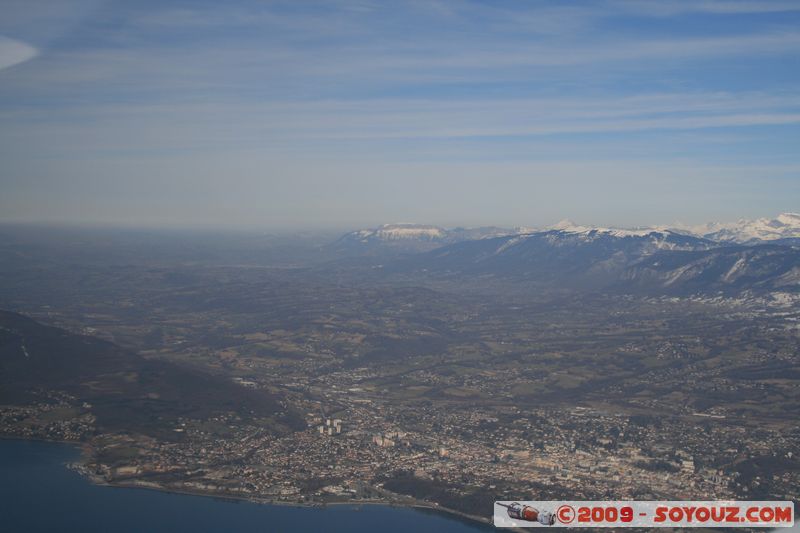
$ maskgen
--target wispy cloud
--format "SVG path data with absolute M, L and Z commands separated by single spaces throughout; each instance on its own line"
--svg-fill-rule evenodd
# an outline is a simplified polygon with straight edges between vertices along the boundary
M 34 47 L 26 43 L 0 35 L 0 70 L 25 62 L 33 58 L 38 54 L 38 50 Z
M 443 183 L 437 202 L 465 175 L 480 193 L 463 201 L 479 207 L 491 195 L 490 178 L 501 175 L 523 195 L 549 189 L 544 181 L 564 179 L 600 194 L 591 169 L 641 201 L 651 201 L 629 184 L 653 166 L 661 182 L 715 175 L 714 188 L 727 176 L 740 187 L 761 172 L 787 180 L 796 173 L 800 118 L 799 73 L 793 67 L 800 49 L 800 3 L 780 0 L 751 1 L 603 0 L 596 2 L 371 1 L 365 0 L 308 1 L 158 2 L 110 3 L 76 0 L 89 15 L 74 21 L 81 29 L 52 40 L 41 36 L 65 31 L 53 16 L 32 14 L 26 2 L 15 0 L 8 19 L 0 22 L 0 32 L 17 38 L 0 40 L 0 66 L 19 65 L 0 71 L 0 178 L 5 190 L 23 190 L 31 180 L 77 179 L 91 196 L 102 183 L 125 191 L 139 173 L 164 182 L 164 204 L 185 202 L 179 195 L 201 177 L 215 198 L 229 185 L 231 206 L 253 186 L 267 196 L 278 189 L 281 205 L 303 205 L 314 186 L 329 196 L 339 191 L 374 191 L 366 203 L 379 204 L 408 171 L 419 188 L 425 179 Z M 774 203 L 798 199 L 796 186 Z M 565 201 L 570 191 L 551 185 Z M 294 188 L 284 182 L 290 178 L 306 185 Z M 708 177 L 702 191 L 712 190 Z
M 612 0 L 610 5 L 627 12 L 652 16 L 671 16 L 689 13 L 733 14 L 782 13 L 800 11 L 800 4 L 792 0 L 696 0 L 689 1 L 677 0 L 663 0 L 655 2 L 644 0 Z

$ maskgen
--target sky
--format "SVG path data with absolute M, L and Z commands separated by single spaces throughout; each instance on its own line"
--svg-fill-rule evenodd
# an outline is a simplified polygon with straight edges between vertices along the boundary
M 543 226 L 568 217 L 579 223 L 623 227 L 759 217 L 800 210 L 800 2 L 793 0 L 750 0 L 442 1 L 334 0 L 330 1 L 168 0 L 0 0 L 0 221 L 120 226 L 285 229 L 344 229 L 396 222 L 460 225 Z

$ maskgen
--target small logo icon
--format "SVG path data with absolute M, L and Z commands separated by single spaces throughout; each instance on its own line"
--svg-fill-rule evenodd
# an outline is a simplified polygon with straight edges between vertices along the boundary
M 507 509 L 508 516 L 512 519 L 533 522 L 537 522 L 543 525 L 553 525 L 556 519 L 556 515 L 547 511 L 541 511 L 534 507 L 515 502 L 509 505 L 498 502 L 496 504 Z
M 569 505 L 562 505 L 557 509 L 556 514 L 560 522 L 564 524 L 568 524 L 572 522 L 575 518 L 575 511 L 573 507 Z

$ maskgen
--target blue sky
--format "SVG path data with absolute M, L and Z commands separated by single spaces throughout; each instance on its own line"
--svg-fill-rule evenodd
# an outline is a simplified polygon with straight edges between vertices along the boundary
M 800 210 L 800 2 L 792 0 L 694 1 L 407 1 L 340 0 L 331 2 L 4 0 L 0 9 L 0 220 L 128 225 L 282 228 L 343 228 L 402 221 L 457 225 L 543 225 L 568 217 L 582 223 L 626 226 L 738 219 Z

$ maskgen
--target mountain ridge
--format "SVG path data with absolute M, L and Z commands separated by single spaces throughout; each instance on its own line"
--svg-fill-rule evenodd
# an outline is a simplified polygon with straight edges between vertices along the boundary
M 755 242 L 771 241 L 787 239 L 800 239 L 800 214 L 785 212 L 774 218 L 743 219 L 730 223 L 723 223 L 713 222 L 698 226 L 686 228 L 696 234 L 721 242 L 732 242 L 745 244 Z
M 735 222 L 712 222 L 693 226 L 680 224 L 633 227 L 609 227 L 577 224 L 568 218 L 546 227 L 524 227 L 508 228 L 496 226 L 464 227 L 447 228 L 429 224 L 405 223 L 384 224 L 377 227 L 351 231 L 341 236 L 334 245 L 356 245 L 373 246 L 381 244 L 395 246 L 412 251 L 423 251 L 458 242 L 515 235 L 525 235 L 556 230 L 572 233 L 606 233 L 621 237 L 630 236 L 643 236 L 654 232 L 661 233 L 669 232 L 690 235 L 721 243 L 736 243 L 740 244 L 800 239 L 800 214 L 784 212 L 774 218 L 740 219 Z
M 449 229 L 444 227 L 426 224 L 406 223 L 397 223 L 393 224 L 384 224 L 375 228 L 357 230 L 346 233 L 328 247 L 339 252 L 376 252 L 388 250 L 398 252 L 418 252 L 431 250 L 444 245 L 470 240 L 474 240 L 512 234 L 516 230 L 491 226 L 470 228 L 458 227 Z
M 661 293 L 776 291 L 800 291 L 800 222 L 800 215 L 785 212 L 774 219 L 742 220 L 734 224 L 696 227 L 692 232 L 685 228 L 657 227 L 623 228 L 584 226 L 565 219 L 545 229 L 527 228 L 506 229 L 495 227 L 445 229 L 437 226 L 410 224 L 392 224 L 346 234 L 337 241 L 338 252 L 353 257 L 368 255 L 388 259 L 379 266 L 386 272 L 424 273 L 435 276 L 490 276 L 527 280 L 567 287 L 595 290 L 614 290 Z M 702 234 L 704 228 L 717 230 Z
M 171 438 L 177 436 L 172 430 L 181 417 L 205 418 L 215 414 L 233 411 L 271 420 L 270 431 L 281 434 L 297 426 L 291 413 L 282 407 L 280 396 L 264 391 L 246 389 L 223 377 L 166 361 L 148 359 L 105 340 L 72 333 L 62 329 L 42 324 L 29 317 L 10 311 L 0 310 L 0 403 L 25 404 L 35 400 L 37 388 L 67 393 L 92 405 L 100 429 L 111 431 L 137 430 Z
M 534 281 L 566 288 L 681 294 L 696 292 L 728 292 L 784 290 L 800 290 L 800 248 L 777 244 L 731 245 L 672 231 L 627 231 L 589 229 L 584 231 L 554 230 L 457 243 L 400 259 L 386 267 L 389 272 L 423 273 L 435 276 L 486 276 Z

